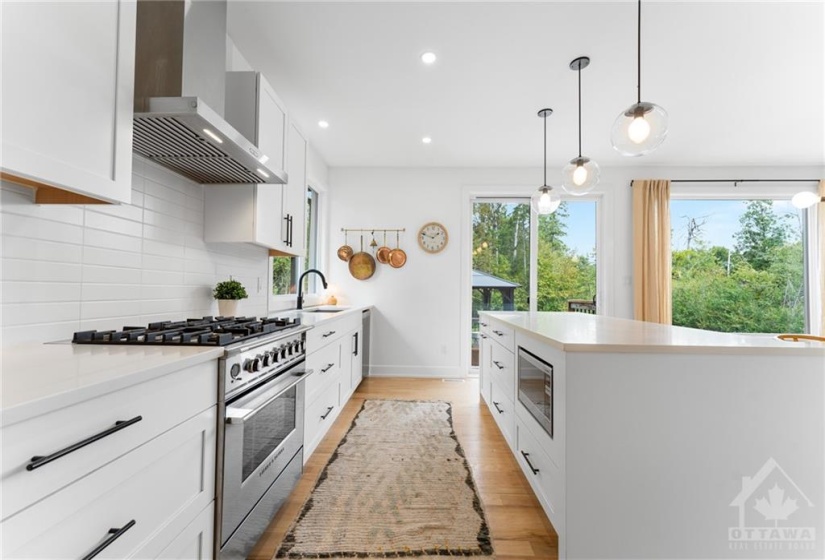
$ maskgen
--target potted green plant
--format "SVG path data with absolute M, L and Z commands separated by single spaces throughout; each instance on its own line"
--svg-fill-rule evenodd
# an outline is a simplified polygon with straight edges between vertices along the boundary
M 213 291 L 213 297 L 218 300 L 219 316 L 230 317 L 236 316 L 238 300 L 247 298 L 248 295 L 243 285 L 239 282 L 230 278 L 230 280 L 219 282 L 215 287 Z

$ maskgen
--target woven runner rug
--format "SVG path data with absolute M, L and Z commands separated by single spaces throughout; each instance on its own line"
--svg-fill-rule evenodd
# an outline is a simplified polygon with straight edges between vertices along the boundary
M 276 558 L 393 558 L 442 559 L 447 556 L 477 556 L 488 560 L 494 558 L 488 527 L 469 467 L 453 429 L 450 403 L 445 402 L 380 400 L 366 400 L 347 433 L 322 472 L 314 489 L 276 554 Z

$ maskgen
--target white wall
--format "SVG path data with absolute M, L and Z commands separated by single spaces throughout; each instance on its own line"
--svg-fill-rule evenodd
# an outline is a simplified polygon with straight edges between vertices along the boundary
M 470 355 L 461 332 L 469 322 L 467 305 L 460 302 L 468 297 L 462 286 L 462 261 L 469 261 L 469 221 L 461 222 L 469 192 L 519 191 L 529 195 L 539 185 L 542 169 L 410 169 L 388 168 L 331 168 L 330 173 L 330 204 L 329 279 L 334 284 L 340 303 L 375 304 L 372 356 L 373 372 L 380 375 L 461 376 L 467 371 Z M 603 311 L 612 316 L 632 318 L 632 238 L 630 181 L 635 178 L 709 178 L 714 179 L 771 178 L 813 178 L 825 176 L 825 170 L 817 168 L 656 168 L 638 166 L 603 169 L 601 182 L 595 193 L 600 195 L 602 261 L 598 264 L 602 281 L 599 296 Z M 335 257 L 335 251 L 343 242 L 342 228 L 406 228 L 400 243 L 408 255 L 407 265 L 399 270 L 380 264 L 374 277 L 365 281 L 357 281 L 350 276 L 346 264 Z M 450 241 L 446 250 L 436 255 L 425 254 L 418 246 L 415 234 L 428 221 L 442 222 L 449 231 Z M 764 193 L 766 186 L 761 183 L 739 186 L 736 191 L 743 195 Z M 732 190 L 731 184 L 708 185 L 705 190 Z M 357 250 L 358 238 L 350 237 L 350 244 Z
M 267 250 L 246 244 L 208 244 L 203 241 L 203 187 L 138 157 L 134 159 L 132 201 L 131 205 L 34 205 L 33 191 L 7 183 L 0 185 L 0 218 L 2 225 L 2 336 L 4 345 L 30 341 L 36 342 L 68 338 L 76 331 L 90 329 L 112 329 L 155 321 L 218 314 L 210 291 L 216 282 L 232 276 L 246 287 L 250 297 L 239 304 L 239 314 L 262 315 L 267 311 L 266 285 L 268 261 Z

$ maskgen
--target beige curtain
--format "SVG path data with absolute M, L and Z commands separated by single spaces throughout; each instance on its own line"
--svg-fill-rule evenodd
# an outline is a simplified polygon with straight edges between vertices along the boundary
M 632 184 L 633 198 L 634 319 L 665 324 L 672 324 L 671 280 L 671 234 L 669 204 L 670 180 L 634 180 Z
M 818 237 L 819 277 L 820 303 L 820 335 L 825 337 L 825 201 L 821 200 L 817 205 L 817 223 Z M 825 180 L 820 180 L 818 195 L 819 193 L 820 197 L 825 197 Z

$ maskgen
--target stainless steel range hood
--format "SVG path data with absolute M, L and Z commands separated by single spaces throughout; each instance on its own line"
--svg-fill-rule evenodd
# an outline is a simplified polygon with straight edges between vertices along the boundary
M 267 167 L 268 156 L 223 119 L 225 88 L 226 58 L 226 2 L 222 0 L 137 0 L 137 37 L 136 46 L 133 151 L 199 183 L 287 183 L 286 171 Z

